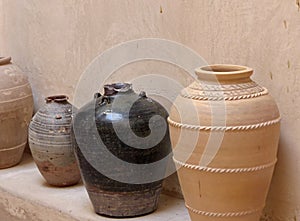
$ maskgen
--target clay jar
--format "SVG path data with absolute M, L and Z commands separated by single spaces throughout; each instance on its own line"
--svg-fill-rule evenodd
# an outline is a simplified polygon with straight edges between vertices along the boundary
M 86 188 L 95 210 L 97 214 L 113 217 L 132 217 L 147 214 L 152 212 L 157 208 L 158 200 L 161 190 L 167 162 L 165 158 L 171 151 L 168 128 L 166 119 L 168 115 L 165 109 L 157 102 L 152 99 L 148 98 L 144 92 L 137 94 L 132 90 L 131 84 L 124 83 L 117 83 L 104 86 L 105 91 L 104 95 L 96 94 L 95 99 L 80 109 L 74 119 L 73 128 L 77 143 L 74 140 L 74 145 L 77 157 Z
M 266 88 L 260 86 L 249 78 L 253 72 L 251 68 L 233 65 L 214 65 L 198 68 L 196 72 L 199 81 L 193 83 L 183 91 L 174 104 L 168 119 L 172 145 L 174 149 L 174 161 L 179 169 L 178 173 L 186 204 L 192 221 L 258 221 L 265 203 L 275 164 L 280 130 L 280 116 L 277 106 Z
M 80 174 L 71 144 L 70 131 L 71 133 L 72 111 L 72 105 L 67 100 L 67 96 L 63 95 L 56 96 L 51 96 L 46 98 L 46 103 L 34 116 L 29 127 L 29 143 L 33 158 L 41 174 L 46 180 L 48 184 L 55 186 L 69 186 L 78 183 L 80 179 Z
M 13 166 L 19 163 L 22 157 L 26 143 L 27 143 L 28 126 L 33 112 L 33 100 L 31 88 L 27 78 L 18 67 L 11 63 L 11 57 L 0 57 L 0 169 Z

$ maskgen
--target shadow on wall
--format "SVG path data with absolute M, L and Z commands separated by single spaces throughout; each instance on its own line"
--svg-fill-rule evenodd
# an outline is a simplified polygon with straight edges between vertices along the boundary
M 266 204 L 263 214 L 260 221 L 282 221 L 280 220 L 289 221 L 296 221 L 300 219 L 297 216 L 297 210 L 294 210 L 291 205 L 297 200 L 298 196 L 297 187 L 296 187 L 290 183 L 298 183 L 298 175 L 291 176 L 291 171 L 295 171 L 295 159 L 291 159 L 292 156 L 286 153 L 287 151 L 286 147 L 290 147 L 290 143 L 288 134 L 283 134 L 286 132 L 281 130 L 281 134 L 279 142 L 278 155 L 277 153 L 278 159 L 274 172 L 271 185 Z M 282 196 L 287 194 L 288 192 L 288 198 L 280 199 L 283 202 L 278 202 L 277 196 Z M 278 207 L 278 205 L 286 205 L 284 206 Z M 293 157 L 297 157 L 296 155 Z

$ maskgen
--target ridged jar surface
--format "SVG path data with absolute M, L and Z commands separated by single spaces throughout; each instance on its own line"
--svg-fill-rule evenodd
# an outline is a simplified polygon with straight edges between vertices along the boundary
M 238 66 L 227 66 L 217 65 L 211 66 L 214 71 L 196 70 L 200 82 L 195 82 L 183 91 L 174 104 L 168 120 L 174 154 L 174 162 L 180 168 L 178 173 L 186 204 L 193 221 L 217 220 L 222 221 L 258 221 L 266 199 L 276 161 L 277 150 L 280 130 L 280 115 L 276 104 L 266 89 L 251 80 L 252 70 L 246 67 Z
M 66 186 L 73 185 L 79 182 L 80 178 L 80 174 L 71 143 L 71 139 L 70 135 L 71 131 L 72 111 L 72 105 L 66 101 L 59 102 L 51 101 L 53 102 L 48 102 L 36 113 L 31 122 L 29 128 L 29 142 L 31 151 L 35 162 L 41 174 L 50 185 L 59 186 Z
M 27 143 L 28 126 L 33 113 L 33 100 L 31 88 L 27 78 L 18 67 L 11 63 L 10 58 L 0 58 L 0 169 L 13 166 L 19 163 L 22 157 L 26 143 Z

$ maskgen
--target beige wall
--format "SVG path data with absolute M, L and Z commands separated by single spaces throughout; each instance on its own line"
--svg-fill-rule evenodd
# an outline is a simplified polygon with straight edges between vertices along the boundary
M 4 27 L 3 29 L 4 21 L 3 6 L 2 7 L 3 1 L 0 1 L 0 52 L 2 55 L 4 47 L 3 44 L 3 33 Z
M 250 1 L 232 0 L 167 0 L 163 1 L 151 0 L 35 0 L 0 0 L 0 48 L 0 52 L 11 55 L 16 63 L 29 75 L 35 95 L 37 107 L 42 101 L 43 97 L 56 93 L 66 93 L 72 97 L 76 83 L 84 69 L 95 56 L 116 44 L 129 40 L 145 37 L 157 37 L 177 41 L 193 49 L 206 59 L 210 63 L 230 63 L 246 65 L 255 69 L 254 80 L 267 87 L 278 103 L 282 116 L 282 129 L 279 153 L 279 159 L 272 185 L 266 210 L 269 215 L 266 220 L 282 220 L 287 221 L 300 219 L 300 110 L 300 12 L 295 0 L 254 0 Z M 147 72 L 147 68 L 131 68 L 143 72 Z M 3 4 L 3 13 L 1 9 L 1 4 Z

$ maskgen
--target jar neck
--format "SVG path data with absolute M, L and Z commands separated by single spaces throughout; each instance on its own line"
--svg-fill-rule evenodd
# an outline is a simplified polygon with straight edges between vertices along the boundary
M 253 73 L 252 69 L 245 66 L 234 65 L 220 64 L 216 64 L 214 65 L 204 66 L 196 69 L 195 72 L 197 74 L 199 82 L 204 82 L 210 84 L 234 84 L 243 83 L 251 81 L 250 77 Z

